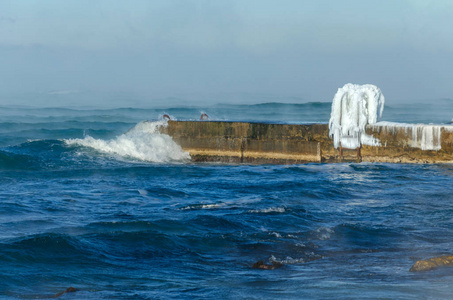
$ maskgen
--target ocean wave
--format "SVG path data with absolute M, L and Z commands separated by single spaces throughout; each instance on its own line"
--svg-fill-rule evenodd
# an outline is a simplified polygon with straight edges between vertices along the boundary
M 158 129 L 162 126 L 166 126 L 166 121 L 162 120 L 153 122 L 146 121 L 138 123 L 136 126 L 127 132 L 111 140 L 96 139 L 90 136 L 80 139 L 67 139 L 63 141 L 69 146 L 78 146 L 91 148 L 102 153 L 111 154 L 118 156 L 122 158 L 150 162 L 164 163 L 169 162 L 182 162 L 187 161 L 191 158 L 188 153 L 183 151 L 181 147 L 174 142 L 170 136 L 159 133 Z
M 64 142 L 57 140 L 38 140 L 30 140 L 18 145 L 4 148 L 4 151 L 0 150 L 0 170 L 21 170 L 25 169 L 29 171 L 33 171 L 47 169 L 58 169 L 72 167 L 78 163 L 81 163 L 81 157 L 75 153 L 74 149 L 71 149 L 65 146 Z
M 245 104 L 218 104 L 215 106 L 220 107 L 232 107 L 230 108 L 238 107 L 245 108 L 243 107 L 260 108 L 277 108 L 290 107 L 297 108 L 318 107 L 326 107 L 330 109 L 331 105 L 331 102 L 314 102 L 298 103 L 276 102 L 261 102 L 263 103 Z
M 94 252 L 88 249 L 87 245 L 77 238 L 68 235 L 51 233 L 46 233 L 29 236 L 25 236 L 14 240 L 8 243 L 2 243 L 2 247 L 4 256 L 0 261 L 7 262 L 15 261 L 18 263 L 40 263 L 50 263 L 63 262 L 68 260 L 68 257 L 71 257 L 72 262 L 81 262 L 93 257 Z
M 40 168 L 40 163 L 38 159 L 28 155 L 11 153 L 12 152 L 0 151 L 0 170 L 31 170 Z
M 239 222 L 223 217 L 211 215 L 200 215 L 190 221 L 193 225 L 203 231 L 216 232 L 228 233 L 232 232 L 236 232 L 239 230 L 245 230 L 246 226 Z
M 276 108 L 301 108 L 299 109 L 306 108 L 330 108 L 332 103 L 328 102 L 317 102 L 297 103 L 289 103 L 271 102 L 267 102 L 265 103 L 261 103 L 249 105 L 252 107 L 269 108 L 275 109 Z

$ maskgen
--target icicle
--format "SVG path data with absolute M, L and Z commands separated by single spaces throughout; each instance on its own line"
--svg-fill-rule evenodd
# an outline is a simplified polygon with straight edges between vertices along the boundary
M 453 132 L 453 126 L 451 125 L 413 124 L 390 122 L 379 122 L 373 125 L 377 127 L 382 127 L 386 132 L 390 132 L 394 134 L 399 130 L 404 129 L 405 133 L 408 138 L 408 145 L 413 148 L 418 148 L 424 150 L 435 150 L 437 151 L 441 149 L 441 134 L 442 130 Z

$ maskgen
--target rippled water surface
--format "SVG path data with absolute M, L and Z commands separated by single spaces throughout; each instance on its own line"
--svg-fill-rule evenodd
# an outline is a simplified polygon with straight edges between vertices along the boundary
M 0 120 L 0 246 L 0 297 L 7 299 L 36 299 L 49 298 L 71 286 L 78 291 L 62 295 L 66 299 L 242 298 L 355 299 L 452 299 L 453 268 L 445 268 L 423 273 L 413 273 L 408 270 L 417 259 L 452 253 L 453 245 L 453 165 L 357 164 L 254 165 L 192 164 L 169 139 L 153 131 L 155 122 L 139 123 L 170 111 L 113 110 L 109 111 L 82 110 L 39 110 L 27 108 L 2 108 Z M 283 267 L 273 270 L 252 269 L 251 265 L 261 260 L 266 263 L 281 262 Z M 172 116 L 181 119 L 200 113 L 197 109 L 177 115 L 175 108 Z M 319 104 L 313 111 L 329 116 L 330 106 Z M 170 147 L 168 151 L 159 152 L 160 147 Z

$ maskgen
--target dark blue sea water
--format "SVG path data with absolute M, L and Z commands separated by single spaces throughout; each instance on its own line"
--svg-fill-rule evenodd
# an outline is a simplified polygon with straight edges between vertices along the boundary
M 422 273 L 412 273 L 408 270 L 417 259 L 453 253 L 453 165 L 357 164 L 256 165 L 193 164 L 169 137 L 158 134 L 154 129 L 160 122 L 141 122 L 145 120 L 158 120 L 164 113 L 181 120 L 196 119 L 205 111 L 212 119 L 299 123 L 328 123 L 331 103 L 285 104 L 272 103 L 256 105 L 219 105 L 207 108 L 185 107 L 154 109 L 115 109 L 0 107 L 0 299 L 48 299 L 71 286 L 79 291 L 62 295 L 61 299 L 179 299 L 183 298 L 254 299 L 452 299 L 453 267 Z M 422 105 L 386 107 L 383 119 L 387 121 L 439 123 L 449 122 L 453 117 L 453 102 L 445 100 L 435 110 L 430 104 Z M 269 263 L 282 261 L 283 267 L 273 270 L 258 270 L 250 267 L 259 260 Z

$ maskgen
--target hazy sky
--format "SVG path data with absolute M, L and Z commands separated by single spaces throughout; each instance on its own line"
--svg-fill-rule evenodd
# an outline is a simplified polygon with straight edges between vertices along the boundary
M 360 84 L 371 83 L 380 87 L 389 103 L 404 101 L 433 101 L 440 98 L 453 98 L 453 0 L 403 0 L 348 1 L 258 0 L 177 0 L 130 1 L 54 0 L 41 1 L 21 0 L 0 0 L 0 104 L 74 104 L 76 100 L 82 105 L 147 105 L 162 98 L 175 97 L 195 102 L 199 99 L 212 102 L 264 102 L 277 99 L 284 102 L 331 101 L 337 89 L 348 82 Z

